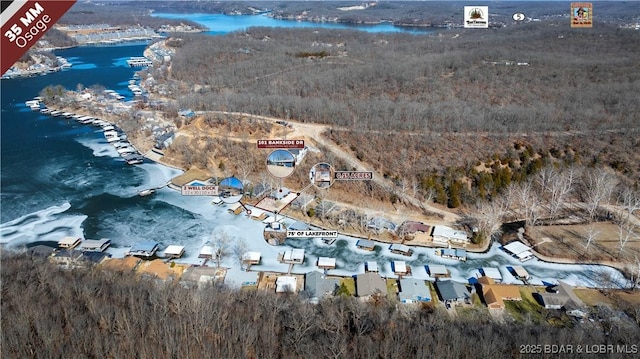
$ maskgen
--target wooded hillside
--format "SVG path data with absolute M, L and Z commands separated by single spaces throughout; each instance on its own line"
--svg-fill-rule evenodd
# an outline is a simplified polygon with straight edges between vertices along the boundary
M 524 350 L 524 345 L 549 344 L 564 345 L 637 344 L 640 339 L 638 328 L 624 322 L 606 321 L 607 325 L 587 322 L 573 327 L 558 328 L 542 323 L 500 323 L 493 321 L 485 311 L 473 309 L 454 319 L 446 311 L 428 305 L 411 309 L 382 299 L 372 303 L 362 303 L 355 298 L 343 297 L 322 301 L 316 305 L 307 303 L 298 296 L 280 296 L 260 290 L 233 291 L 222 287 L 191 288 L 176 283 L 156 281 L 139 277 L 131 273 L 109 272 L 96 269 L 63 270 L 46 262 L 17 257 L 6 257 L 2 257 L 2 325 L 1 342 L 3 358 L 248 358 L 478 358 L 529 357 L 530 349 Z M 577 358 L 583 356 L 569 353 L 562 358 Z
M 182 107 L 236 111 L 350 127 L 354 129 L 418 131 L 423 132 L 477 131 L 510 132 L 619 129 L 637 127 L 636 115 L 640 110 L 640 99 L 636 94 L 640 86 L 640 44 L 637 32 L 604 26 L 588 31 L 569 30 L 568 24 L 546 22 L 496 30 L 481 31 L 455 30 L 443 32 L 438 36 L 419 36 L 407 34 L 374 34 L 356 31 L 332 31 L 324 29 L 277 29 L 257 28 L 226 36 L 184 36 L 172 65 L 170 78 L 205 87 L 196 93 L 183 94 L 179 100 Z M 313 54 L 325 51 L 331 56 L 300 56 L 301 53 Z

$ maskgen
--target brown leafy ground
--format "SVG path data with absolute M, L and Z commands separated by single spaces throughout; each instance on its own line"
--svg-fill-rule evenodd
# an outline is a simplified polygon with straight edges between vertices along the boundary
M 577 296 L 588 306 L 593 306 L 601 304 L 604 304 L 620 308 L 640 308 L 640 292 L 636 291 L 616 290 L 612 290 L 588 288 L 577 288 L 573 290 Z
M 618 226 L 609 222 L 594 223 L 594 230 L 599 233 L 587 250 L 585 237 L 589 229 L 589 225 L 570 225 L 538 226 L 528 234 L 535 236 L 536 245 L 535 250 L 544 255 L 560 258 L 568 258 L 580 262 L 612 262 L 621 261 L 634 263 L 636 257 L 640 258 L 640 232 L 635 237 L 629 240 L 625 246 L 621 256 L 619 256 L 620 244 L 618 237 Z

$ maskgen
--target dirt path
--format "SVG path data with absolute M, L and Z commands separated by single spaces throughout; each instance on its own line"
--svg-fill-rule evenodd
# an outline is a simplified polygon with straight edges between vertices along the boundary
M 304 123 L 292 120 L 287 120 L 280 118 L 256 115 L 238 112 L 216 111 L 207 111 L 205 112 L 197 112 L 197 114 L 203 114 L 207 113 L 246 117 L 259 120 L 268 121 L 275 123 L 284 121 L 290 125 L 293 131 L 286 136 L 291 137 L 304 137 L 309 138 L 328 149 L 336 156 L 345 162 L 351 167 L 355 168 L 360 171 L 372 171 L 374 175 L 373 181 L 380 186 L 391 192 L 395 192 L 403 201 L 423 210 L 428 212 L 435 213 L 442 216 L 445 223 L 454 223 L 459 219 L 458 215 L 421 201 L 414 197 L 405 193 L 396 192 L 395 187 L 391 181 L 384 178 L 382 174 L 371 169 L 371 167 L 359 160 L 353 155 L 322 135 L 323 132 L 327 130 L 332 126 L 320 124 Z

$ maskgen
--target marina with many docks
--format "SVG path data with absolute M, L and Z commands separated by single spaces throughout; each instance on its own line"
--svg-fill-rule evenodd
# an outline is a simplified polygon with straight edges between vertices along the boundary
M 47 108 L 41 101 L 41 98 L 37 97 L 24 103 L 34 111 L 35 111 L 55 117 L 62 117 L 74 120 L 81 124 L 87 124 L 97 126 L 103 131 L 106 141 L 114 146 L 117 152 L 127 164 L 132 165 L 143 163 L 144 159 L 140 152 L 136 149 L 134 145 L 127 140 L 127 136 L 116 124 L 97 118 L 85 115 L 62 111 L 60 110 Z

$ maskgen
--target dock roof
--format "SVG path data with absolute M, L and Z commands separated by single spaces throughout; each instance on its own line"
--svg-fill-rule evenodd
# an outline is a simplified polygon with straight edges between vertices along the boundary
M 304 249 L 294 249 L 290 250 L 284 252 L 283 260 L 288 261 L 300 261 L 304 260 Z
M 393 251 L 397 251 L 405 253 L 408 253 L 412 250 L 408 246 L 400 244 L 394 244 L 390 245 L 389 249 Z
M 517 276 L 524 278 L 529 278 L 529 273 L 521 266 L 512 266 L 513 270 Z
M 318 267 L 335 267 L 336 265 L 336 258 L 323 257 L 319 257 L 318 260 Z
M 260 261 L 261 257 L 261 253 L 259 252 L 247 252 L 243 254 L 242 258 L 246 261 Z
M 175 256 L 180 255 L 184 252 L 185 247 L 184 246 L 176 245 L 170 245 L 165 249 L 164 254 L 167 255 L 171 255 Z
M 93 250 L 98 249 L 110 243 L 109 239 L 104 238 L 102 239 L 96 240 L 86 239 L 79 244 L 78 249 L 83 250 Z
M 436 264 L 430 264 L 426 267 L 428 267 L 428 271 L 431 276 L 438 275 L 444 275 L 448 274 L 448 271 L 444 265 Z
M 503 246 L 503 248 L 514 255 L 518 256 L 521 253 L 526 252 L 531 250 L 532 248 L 526 245 L 520 241 L 516 240 L 509 243 Z
M 492 279 L 500 281 L 502 280 L 502 276 L 498 268 L 492 267 L 483 267 L 482 270 L 485 276 L 486 276 Z
M 397 273 L 407 273 L 407 266 L 405 262 L 403 261 L 393 261 L 392 264 L 393 264 L 394 272 Z
M 378 267 L 378 263 L 374 261 L 367 261 L 365 264 L 367 271 L 372 272 L 377 272 L 379 271 Z
M 75 244 L 80 241 L 80 238 L 72 236 L 67 236 L 58 241 L 58 245 L 67 246 L 71 246 Z
M 356 242 L 356 246 L 359 247 L 367 249 L 371 249 L 375 248 L 375 242 L 374 242 L 370 240 L 361 239 Z
M 211 245 L 207 244 L 202 247 L 199 254 L 201 256 L 213 256 L 214 251 L 214 247 Z
M 150 252 L 154 250 L 159 244 L 158 242 L 152 241 L 143 241 L 135 244 L 130 248 L 130 252 Z

